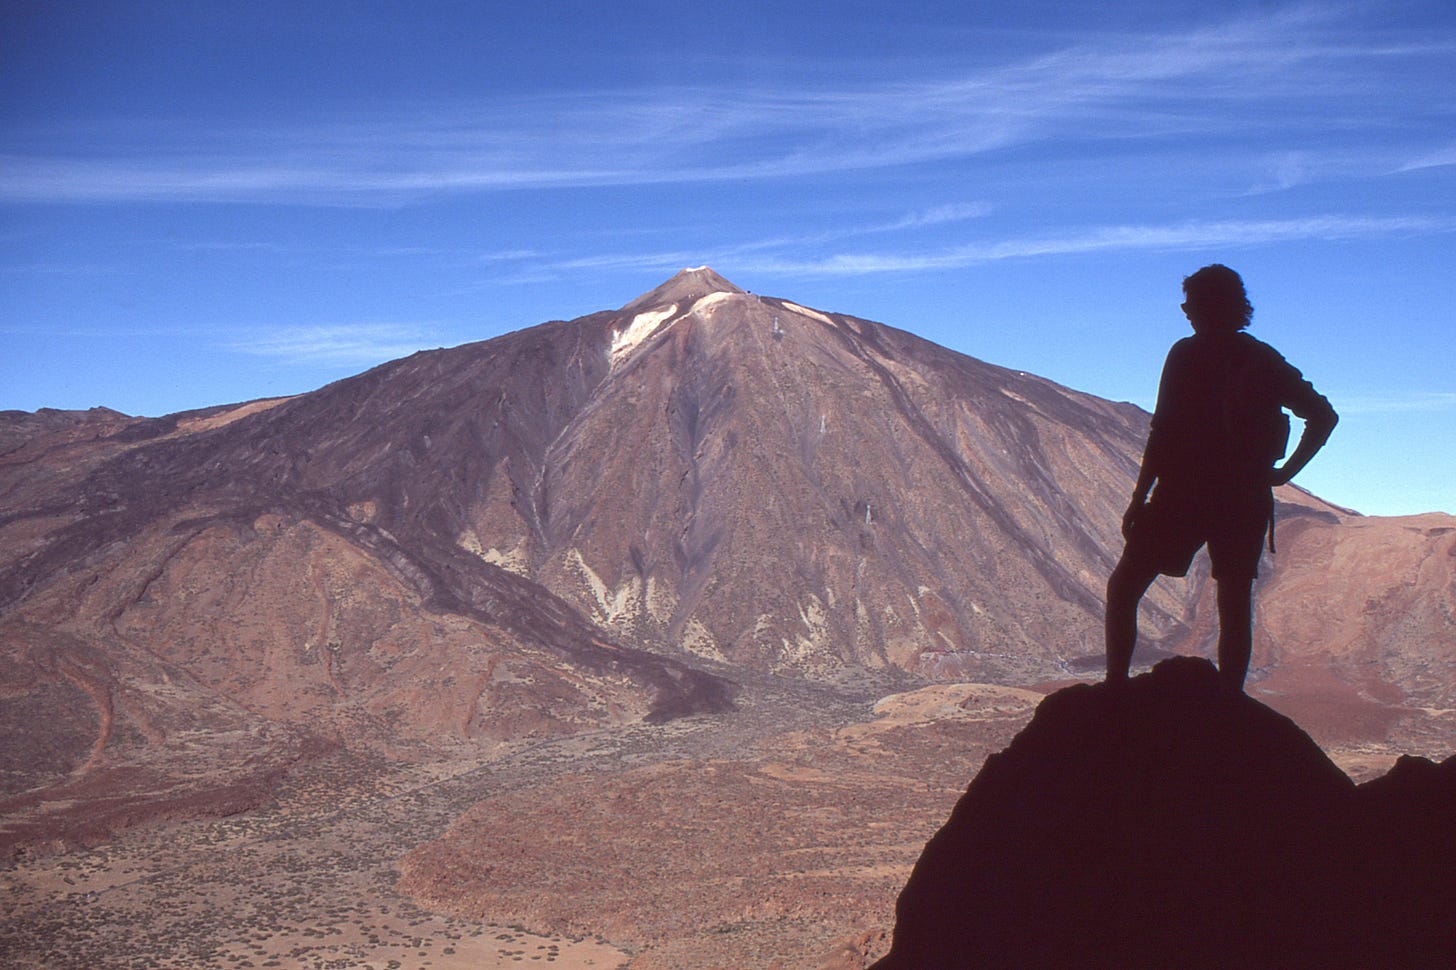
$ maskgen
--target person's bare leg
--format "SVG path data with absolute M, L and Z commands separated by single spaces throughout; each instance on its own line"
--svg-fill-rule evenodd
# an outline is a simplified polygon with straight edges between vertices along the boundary
M 1219 668 L 1221 680 L 1225 687 L 1234 692 L 1241 692 L 1250 662 L 1252 641 L 1252 597 L 1253 577 L 1246 579 L 1237 578 L 1217 582 L 1217 596 L 1220 628 L 1219 641 Z
M 1115 568 L 1108 581 L 1105 619 L 1106 677 L 1108 682 L 1121 683 L 1127 680 L 1136 642 L 1137 628 L 1137 609 L 1141 599 L 1157 576 L 1157 572 L 1129 562 L 1125 557 Z

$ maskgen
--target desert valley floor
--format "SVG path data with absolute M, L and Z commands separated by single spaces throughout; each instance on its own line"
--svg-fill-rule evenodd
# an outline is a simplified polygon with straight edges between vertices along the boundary
M 888 682 L 829 689 L 767 680 L 746 685 L 734 713 L 495 747 L 461 747 L 454 755 L 426 761 L 339 752 L 297 770 L 268 806 L 231 817 L 138 827 L 97 848 L 25 856 L 1 871 L 0 947 L 6 966 L 60 968 L 374 967 L 395 968 L 807 968 L 860 968 L 887 950 L 895 898 L 922 848 L 987 755 L 1003 747 L 1031 716 L 1040 691 L 962 683 L 895 692 Z M 1390 738 L 1320 739 L 1337 763 L 1358 780 L 1380 772 L 1402 751 L 1444 757 L 1453 714 L 1433 711 L 1405 718 Z M 1348 721 L 1325 704 L 1310 720 Z

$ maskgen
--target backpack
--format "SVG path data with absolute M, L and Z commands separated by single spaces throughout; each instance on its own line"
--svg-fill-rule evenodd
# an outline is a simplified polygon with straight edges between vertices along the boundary
M 1232 373 L 1224 388 L 1222 404 L 1223 429 L 1230 447 L 1230 457 L 1237 468 L 1251 472 L 1271 469 L 1286 455 L 1291 435 L 1290 417 L 1281 407 L 1278 400 L 1276 366 L 1284 362 L 1277 352 L 1249 337 L 1246 342 L 1241 342 L 1239 359 L 1232 367 Z
M 1290 418 L 1278 401 L 1275 367 L 1285 362 L 1276 351 L 1248 337 L 1247 350 L 1232 368 L 1232 373 L 1225 387 L 1222 403 L 1223 430 L 1230 448 L 1230 461 L 1251 480 L 1256 480 L 1285 457 L 1291 436 Z M 1275 553 L 1274 506 L 1270 504 L 1267 538 L 1269 552 Z

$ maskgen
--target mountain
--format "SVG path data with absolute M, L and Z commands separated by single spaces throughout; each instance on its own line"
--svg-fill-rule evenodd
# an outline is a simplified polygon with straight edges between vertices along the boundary
M 1449 823 L 1456 811 L 1456 757 L 1438 766 L 1423 759 L 1404 759 L 1384 778 L 1356 787 L 1292 721 L 1249 698 L 1224 693 L 1212 665 L 1200 659 L 1176 657 L 1117 692 L 1108 685 L 1072 687 L 1048 697 L 1008 748 L 988 760 L 920 859 L 898 902 L 893 948 L 876 970 L 935 967 L 1076 966 L 1439 967 L 1456 959 L 1456 929 L 1448 917 L 1456 903 L 1456 841 Z
M 5 842 L 94 839 L 149 813 L 186 815 L 265 801 L 281 776 L 339 747 L 389 757 L 724 712 L 765 677 L 884 688 L 943 679 L 1025 685 L 1072 680 L 1100 671 L 1103 582 L 1121 547 L 1118 526 L 1147 430 L 1146 413 L 953 352 L 892 327 L 744 291 L 706 268 L 686 270 L 620 308 L 393 361 L 311 393 L 145 419 L 109 411 L 0 413 L 0 740 Z M 1251 684 L 1330 744 L 1417 737 L 1444 744 L 1456 698 L 1456 659 L 1447 648 L 1456 601 L 1456 524 L 1449 515 L 1367 520 L 1290 487 L 1280 491 L 1280 553 L 1265 565 Z M 1212 587 L 1202 564 L 1187 583 L 1158 584 L 1146 602 L 1140 660 L 1212 650 Z

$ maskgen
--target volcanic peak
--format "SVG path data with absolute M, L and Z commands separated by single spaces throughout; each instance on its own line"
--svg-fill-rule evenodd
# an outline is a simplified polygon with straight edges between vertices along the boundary
M 697 300 L 712 293 L 742 294 L 746 291 L 727 280 L 708 266 L 682 269 L 662 284 L 623 306 L 621 312 L 630 313 L 677 303 L 684 311 Z
M 711 304 L 734 297 L 746 295 L 746 291 L 728 281 L 707 266 L 681 270 L 667 281 L 624 306 L 619 312 L 624 317 L 631 313 L 631 318 L 613 328 L 610 352 L 613 363 L 625 360 L 635 348 L 666 326 L 689 313 L 707 309 Z

